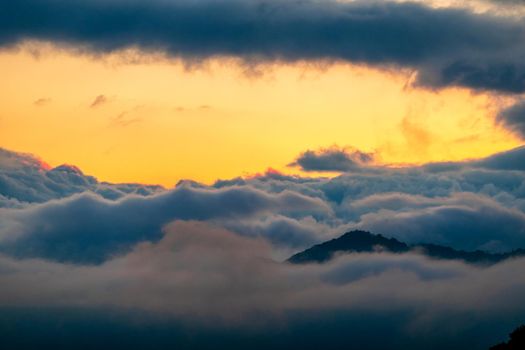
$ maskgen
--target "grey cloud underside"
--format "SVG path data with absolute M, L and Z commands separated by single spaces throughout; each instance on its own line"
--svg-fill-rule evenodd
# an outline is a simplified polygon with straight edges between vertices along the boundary
M 49 202 L 31 207 L 26 210 L 4 209 L 0 213 L 3 222 L 0 231 L 0 250 L 19 257 L 41 257 L 55 260 L 80 263 L 99 263 L 130 248 L 134 244 L 143 241 L 155 241 L 160 238 L 162 226 L 175 219 L 194 220 L 212 220 L 218 218 L 225 220 L 240 218 L 246 219 L 256 214 L 279 212 L 290 215 L 305 213 L 322 215 L 330 211 L 329 207 L 319 199 L 308 197 L 289 191 L 284 191 L 278 194 L 270 194 L 248 187 L 236 187 L 218 190 L 210 189 L 202 189 L 180 186 L 175 189 L 161 194 L 147 197 L 131 196 L 118 201 L 109 201 L 92 194 L 80 194 L 64 200 Z
M 394 169 L 377 167 L 361 169 L 357 172 L 351 172 L 332 179 L 309 179 L 280 176 L 272 174 L 254 179 L 215 183 L 218 188 L 226 188 L 231 185 L 249 185 L 262 190 L 277 193 L 285 189 L 296 191 L 305 195 L 321 198 L 331 206 L 335 216 L 319 220 L 330 229 L 323 231 L 323 237 L 338 236 L 349 228 L 360 228 L 413 243 L 436 243 L 467 250 L 481 249 L 499 251 L 523 247 L 525 243 L 525 175 L 523 171 L 525 162 L 525 148 L 521 147 L 482 159 L 459 163 L 435 164 L 412 168 Z
M 501 111 L 498 115 L 496 119 L 499 123 L 522 138 L 525 138 L 525 100 L 523 100 L 508 108 Z
M 218 56 L 235 56 L 251 61 L 339 60 L 358 63 L 406 67 L 418 70 L 418 83 L 429 86 L 463 86 L 476 89 L 518 93 L 525 91 L 525 66 L 521 58 L 525 52 L 524 27 L 521 19 L 470 13 L 467 9 L 433 8 L 420 4 L 377 1 L 338 2 L 332 1 L 246 1 L 232 0 L 210 1 L 115 1 L 82 0 L 71 2 L 52 0 L 23 0 L 0 2 L 0 45 L 10 46 L 26 39 L 47 40 L 81 47 L 91 51 L 103 53 L 129 47 L 137 47 L 146 51 L 161 51 L 171 56 L 198 60 Z

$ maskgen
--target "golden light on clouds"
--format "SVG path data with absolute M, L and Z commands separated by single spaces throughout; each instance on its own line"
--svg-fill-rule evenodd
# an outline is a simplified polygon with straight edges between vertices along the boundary
M 303 64 L 257 67 L 263 75 L 247 74 L 246 68 L 225 60 L 217 60 L 189 69 L 183 63 L 151 58 L 146 58 L 133 62 L 93 59 L 88 56 L 52 49 L 36 56 L 28 48 L 15 51 L 3 51 L 0 55 L 1 86 L 0 129 L 1 146 L 9 149 L 37 154 L 53 166 L 63 163 L 73 164 L 105 181 L 159 183 L 170 186 L 183 177 L 205 182 L 263 171 L 268 167 L 288 172 L 297 171 L 286 167 L 301 151 L 334 145 L 349 146 L 376 153 L 382 163 L 412 163 L 480 157 L 519 145 L 518 141 L 492 122 L 498 107 L 491 95 L 474 94 L 464 89 L 450 89 L 431 91 L 407 87 L 409 74 L 340 64 L 312 67 Z

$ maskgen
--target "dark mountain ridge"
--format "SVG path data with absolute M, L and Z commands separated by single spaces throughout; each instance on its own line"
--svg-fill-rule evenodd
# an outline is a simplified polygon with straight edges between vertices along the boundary
M 433 244 L 421 244 L 409 245 L 394 238 L 387 238 L 379 234 L 373 234 L 366 231 L 357 230 L 348 232 L 339 237 L 314 246 L 292 256 L 287 261 L 294 264 L 309 263 L 323 263 L 329 261 L 338 253 L 372 253 L 376 252 L 403 253 L 412 252 L 426 256 L 434 259 L 449 260 L 460 260 L 470 264 L 489 265 L 495 264 L 513 257 L 525 256 L 525 249 L 519 249 L 505 253 L 491 253 L 479 250 L 473 251 L 464 251 L 445 246 Z

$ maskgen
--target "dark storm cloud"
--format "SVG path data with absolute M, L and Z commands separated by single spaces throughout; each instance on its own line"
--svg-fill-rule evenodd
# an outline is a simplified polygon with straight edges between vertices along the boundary
M 357 170 L 368 163 L 373 162 L 373 155 L 369 153 L 365 153 L 358 150 L 350 151 L 344 149 L 334 148 L 329 148 L 316 151 L 307 150 L 303 153 L 292 163 L 288 166 L 296 166 L 305 171 L 322 171 L 343 172 Z
M 18 1 L 2 1 L 0 5 L 0 44 L 6 47 L 27 39 L 47 40 L 76 46 L 91 51 L 103 53 L 129 47 L 137 47 L 146 51 L 161 51 L 171 56 L 198 60 L 216 56 L 234 56 L 253 61 L 339 60 L 376 65 L 392 65 L 413 68 L 419 72 L 418 82 L 428 86 L 439 87 L 451 85 L 515 93 L 525 91 L 525 65 L 521 58 L 525 52 L 523 22 L 516 18 L 472 13 L 465 9 L 433 8 L 421 4 L 374 1 L 341 2 L 331 1 L 243 1 L 237 0 L 205 1 L 112 1 L 90 0 L 69 1 L 47 0 L 22 0 Z
M 525 101 L 522 101 L 508 108 L 501 111 L 500 112 L 496 119 L 501 124 L 508 129 L 513 132 L 521 138 L 525 140 Z

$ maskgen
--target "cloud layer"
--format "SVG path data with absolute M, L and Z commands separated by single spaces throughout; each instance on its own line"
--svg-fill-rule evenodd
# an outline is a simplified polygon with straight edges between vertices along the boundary
M 359 324 L 388 329 L 390 345 L 402 342 L 407 350 L 442 345 L 438 338 L 457 339 L 448 348 L 459 349 L 469 345 L 472 349 L 482 348 L 476 341 L 468 342 L 459 335 L 472 329 L 491 329 L 482 323 L 488 320 L 515 319 L 525 311 L 524 259 L 515 260 L 485 269 L 472 268 L 460 263 L 434 262 L 413 255 L 363 254 L 340 258 L 329 264 L 300 266 L 276 263 L 269 258 L 272 249 L 261 240 L 244 238 L 227 231 L 196 222 L 177 222 L 167 227 L 160 242 L 139 244 L 130 253 L 97 266 L 89 267 L 57 264 L 41 260 L 16 260 L 0 256 L 0 281 L 4 287 L 0 290 L 0 308 L 45 306 L 50 311 L 75 307 L 90 308 L 94 310 L 109 309 L 132 310 L 160 315 L 163 320 L 174 320 L 176 335 L 178 323 L 185 323 L 201 331 L 197 334 L 216 329 L 209 338 L 210 345 L 224 340 L 222 333 L 235 328 L 238 341 L 252 333 L 274 332 L 284 338 L 277 348 L 297 346 L 308 331 L 308 319 L 315 325 L 334 318 L 350 329 L 336 336 L 327 343 L 328 348 L 359 344 L 364 348 L 377 349 L 384 348 L 386 340 L 356 332 Z M 143 317 L 140 325 L 155 333 L 155 328 Z M 485 343 L 494 339 L 485 332 L 479 338 Z M 443 319 L 448 319 L 449 327 L 442 327 Z M 355 337 L 349 344 L 348 336 L 355 333 Z M 322 335 L 329 331 L 321 329 L 316 334 Z M 287 333 L 297 327 L 297 334 Z
M 76 193 L 91 191 L 107 199 L 118 199 L 127 194 L 148 195 L 163 190 L 162 186 L 150 186 L 138 184 L 112 184 L 104 182 L 98 182 L 94 177 L 85 175 L 77 167 L 69 165 L 63 165 L 53 168 L 31 155 L 18 153 L 0 148 L 0 207 L 20 207 L 30 203 L 38 203 L 69 196 Z
M 141 185 L 103 184 L 70 165 L 51 168 L 32 156 L 3 150 L 1 162 L 0 250 L 0 327 L 6 343 L 19 345 L 22 339 L 42 340 L 34 326 L 40 314 L 25 309 L 46 310 L 45 334 L 55 334 L 54 323 L 71 327 L 76 321 L 62 321 L 71 312 L 79 312 L 90 329 L 110 312 L 126 315 L 127 321 L 115 321 L 104 333 L 131 326 L 128 317 L 142 319 L 140 328 L 164 329 L 171 345 L 205 348 L 223 342 L 241 347 L 244 339 L 261 339 L 261 349 L 270 344 L 276 348 L 320 346 L 329 334 L 334 348 L 359 344 L 361 348 L 384 349 L 384 343 L 365 331 L 379 327 L 395 347 L 410 349 L 440 347 L 481 349 L 499 341 L 520 319 L 525 311 L 524 259 L 514 259 L 486 268 L 469 266 L 459 262 L 429 260 L 419 255 L 361 254 L 340 257 L 325 265 L 294 265 L 283 263 L 292 253 L 359 227 L 412 243 L 439 243 L 466 250 L 502 251 L 525 247 L 525 194 L 524 147 L 481 159 L 456 163 L 439 163 L 407 168 L 381 166 L 352 168 L 335 178 L 305 178 L 270 172 L 259 176 L 218 181 L 210 186 L 183 180 L 175 189 L 149 188 L 150 192 L 137 193 Z M 102 186 L 112 189 L 130 188 L 112 197 L 100 192 Z M 188 335 L 188 331 L 208 335 L 209 344 Z M 283 342 L 275 344 L 262 334 L 272 334 Z M 318 331 L 319 324 L 329 324 L 336 328 Z M 24 314 L 27 319 L 7 328 Z M 482 334 L 476 341 L 466 334 Z M 30 338 L 19 335 L 27 328 Z M 335 333 L 337 327 L 353 329 Z M 347 343 L 349 331 L 355 343 Z M 316 328 L 312 338 L 303 338 Z M 141 340 L 153 342 L 150 335 Z M 451 326 L 443 327 L 443 319 Z
M 0 45 L 9 46 L 27 39 L 50 41 L 74 46 L 94 52 L 105 53 L 129 47 L 137 47 L 145 51 L 159 51 L 175 57 L 197 60 L 220 56 L 233 56 L 252 61 L 338 60 L 375 65 L 405 67 L 417 70 L 419 84 L 435 87 L 452 86 L 463 86 L 475 89 L 520 93 L 525 91 L 525 67 L 521 59 L 525 51 L 524 41 L 525 29 L 520 18 L 477 13 L 458 8 L 435 8 L 416 3 L 375 1 L 358 1 L 346 2 L 309 0 L 296 2 L 273 0 L 240 1 L 236 0 L 206 1 L 115 1 L 83 0 L 72 2 L 53 0 L 23 0 L 14 2 L 4 0 L 0 5 Z
M 196 220 L 210 222 L 248 237 L 263 238 L 275 246 L 278 257 L 338 235 L 351 228 L 363 228 L 412 243 L 433 243 L 449 245 L 457 249 L 502 251 L 525 247 L 525 174 L 523 170 L 523 147 L 479 160 L 459 163 L 426 165 L 421 167 L 399 169 L 377 166 L 372 168 L 360 167 L 333 179 L 295 177 L 272 173 L 248 179 L 236 179 L 218 182 L 212 186 L 205 186 L 190 181 L 182 182 L 173 190 L 137 185 L 120 185 L 102 184 L 71 165 L 47 169 L 32 157 L 4 151 L 0 193 L 4 208 L 0 210 L 0 251 L 13 256 L 41 258 L 78 263 L 101 263 L 114 256 L 127 252 L 134 245 L 143 241 L 156 241 L 161 238 L 163 226 L 174 220 Z M 320 153 L 318 162 L 333 161 L 332 154 Z

